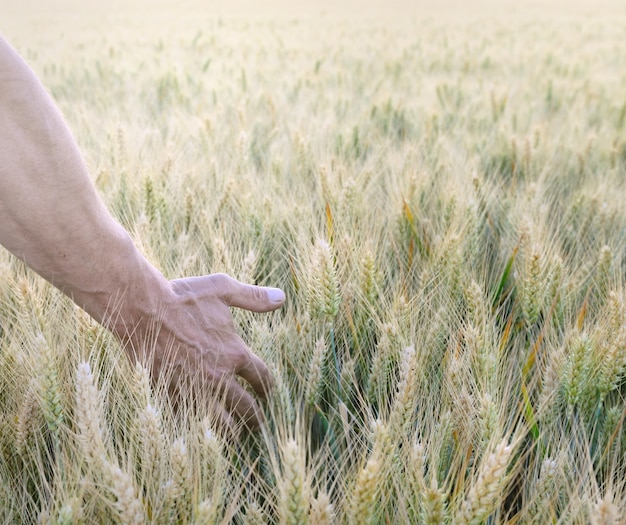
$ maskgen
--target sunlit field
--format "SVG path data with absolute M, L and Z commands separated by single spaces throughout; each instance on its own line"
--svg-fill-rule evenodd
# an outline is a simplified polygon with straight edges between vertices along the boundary
M 241 336 L 272 369 L 276 387 L 264 407 L 267 422 L 261 432 L 225 439 L 200 406 L 175 414 L 161 382 L 151 383 L 145 369 L 132 363 L 112 336 L 9 253 L 0 248 L 0 514 L 2 523 L 389 524 L 626 523 L 626 8 L 618 2 L 453 5 L 322 3 L 223 6 L 215 2 L 60 2 L 56 9 L 33 0 L 0 7 L 0 31 L 26 58 L 57 101 L 77 139 L 102 198 L 148 258 L 170 278 L 224 271 L 245 282 L 282 287 L 288 296 L 284 308 L 269 315 L 233 310 Z

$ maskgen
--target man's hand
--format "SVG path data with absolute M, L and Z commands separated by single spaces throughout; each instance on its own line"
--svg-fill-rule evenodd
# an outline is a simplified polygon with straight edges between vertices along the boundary
M 147 361 L 155 378 L 164 373 L 174 396 L 198 396 L 200 401 L 207 394 L 218 403 L 218 416 L 226 427 L 235 428 L 237 420 L 250 429 L 258 429 L 263 419 L 262 413 L 254 397 L 236 380 L 237 375 L 249 383 L 259 397 L 265 397 L 274 383 L 265 363 L 251 351 L 236 332 L 229 307 L 236 307 L 255 312 L 268 312 L 279 308 L 285 300 L 285 294 L 279 289 L 255 286 L 241 283 L 225 274 L 214 274 L 202 277 L 193 277 L 171 281 L 172 294 L 159 306 L 158 321 L 143 317 L 138 326 L 127 326 L 129 347 L 142 360 Z M 150 337 L 149 331 L 154 331 L 156 337 Z M 127 318 L 122 310 L 122 319 Z
M 271 388 L 272 381 L 266 365 L 248 349 L 235 331 L 229 306 L 265 313 L 279 307 L 286 298 L 281 290 L 244 285 L 222 274 L 169 281 L 140 253 L 125 230 L 110 214 L 96 193 L 79 150 L 60 112 L 33 72 L 9 44 L 0 37 L 0 243 L 71 298 L 76 303 L 125 342 L 131 354 L 145 362 L 157 380 L 164 378 L 177 396 L 191 396 L 194 403 L 202 403 L 205 390 L 211 397 L 206 402 L 217 402 L 218 416 L 229 427 L 239 420 L 251 428 L 258 427 L 262 419 L 260 410 L 253 397 L 237 380 L 237 375 L 246 380 L 261 397 Z

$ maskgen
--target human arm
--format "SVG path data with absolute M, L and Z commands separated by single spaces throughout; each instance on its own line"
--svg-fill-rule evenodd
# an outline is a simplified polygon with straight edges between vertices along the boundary
M 235 379 L 236 374 L 248 381 L 259 395 L 263 396 L 271 386 L 271 376 L 266 365 L 250 351 L 236 333 L 229 308 L 233 306 L 260 312 L 275 310 L 284 302 L 284 294 L 278 289 L 246 285 L 220 274 L 169 281 L 138 251 L 127 232 L 110 214 L 96 193 L 79 150 L 59 111 L 33 72 L 5 40 L 0 37 L 0 243 L 64 293 L 122 340 L 131 355 L 150 362 L 153 375 L 169 373 L 173 382 L 180 385 L 199 372 L 204 383 L 223 403 L 222 417 L 228 425 L 240 418 L 254 428 L 261 422 L 261 412 L 255 400 Z

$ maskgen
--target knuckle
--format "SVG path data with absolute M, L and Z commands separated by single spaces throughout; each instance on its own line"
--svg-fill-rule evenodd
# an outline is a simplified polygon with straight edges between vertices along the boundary
M 236 287 L 237 281 L 226 273 L 217 273 L 210 276 L 212 285 L 216 295 L 220 297 L 228 303 L 230 304 L 236 292 Z
M 266 294 L 264 290 L 260 287 L 251 285 L 250 288 L 250 292 L 253 300 L 258 303 L 262 303 L 265 302 L 266 298 Z
M 215 273 L 210 276 L 212 281 L 215 288 L 222 290 L 230 290 L 232 287 L 233 278 L 227 274 L 223 273 Z
M 248 366 L 251 360 L 250 351 L 244 348 L 239 347 L 234 351 L 232 355 L 231 362 L 235 371 L 238 371 Z

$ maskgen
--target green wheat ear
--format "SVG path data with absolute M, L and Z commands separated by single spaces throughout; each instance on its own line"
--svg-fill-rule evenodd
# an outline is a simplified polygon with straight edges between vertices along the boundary
M 538 245 L 532 245 L 524 255 L 525 264 L 524 267 L 524 274 L 521 292 L 522 312 L 527 326 L 529 327 L 534 325 L 543 309 L 547 293 L 544 266 L 545 268 L 544 258 Z
M 59 448 L 60 442 L 60 429 L 64 421 L 64 410 L 61 391 L 62 392 L 56 365 L 53 358 L 51 349 L 41 334 L 38 339 L 38 350 L 42 354 L 44 365 L 42 376 L 42 382 L 44 402 L 44 418 L 52 437 L 55 447 Z
M 312 407 L 316 406 L 320 398 L 323 387 L 323 371 L 325 366 L 327 351 L 327 346 L 324 337 L 320 337 L 315 344 L 306 380 L 305 395 L 305 400 L 308 405 Z
M 586 399 L 586 395 L 590 386 L 591 374 L 591 358 L 592 342 L 586 334 L 583 333 L 579 334 L 575 334 L 568 345 L 567 358 L 562 377 L 562 388 L 565 402 L 570 412 L 575 408 L 580 408 L 582 404 Z
M 605 298 L 611 284 L 614 255 L 611 249 L 608 245 L 604 245 L 600 250 L 598 257 L 595 281 L 596 289 L 600 300 Z
M 75 413 L 79 444 L 83 455 L 89 466 L 91 475 L 94 480 L 103 480 L 110 496 L 106 501 L 115 510 L 122 522 L 139 525 L 144 524 L 146 519 L 143 506 L 138 498 L 137 491 L 132 477 L 117 464 L 116 458 L 110 459 L 105 442 L 103 419 L 104 412 L 100 393 L 88 362 L 82 362 L 77 366 L 75 385 Z
M 285 428 L 291 428 L 296 420 L 296 412 L 292 394 L 287 381 L 285 372 L 277 364 L 270 367 L 274 381 L 274 392 L 271 400 L 275 417 L 281 421 Z
M 313 316 L 330 320 L 334 319 L 338 312 L 341 301 L 340 286 L 335 266 L 334 257 L 330 245 L 325 241 L 319 240 L 314 247 L 312 265 L 312 272 L 309 286 L 310 302 Z
M 488 319 L 488 303 L 481 287 L 473 278 L 464 288 L 464 293 L 467 306 L 468 316 L 469 320 L 479 329 L 483 329 Z
M 433 475 L 430 485 L 424 487 L 421 497 L 422 504 L 421 509 L 421 518 L 423 525 L 431 525 L 447 523 L 449 519 L 447 504 L 447 495 L 445 491 L 439 487 L 436 477 Z
M 148 177 L 144 177 L 144 209 L 146 216 L 151 224 L 155 224 L 157 219 L 157 199 L 152 180 Z
M 366 301 L 366 304 L 373 306 L 377 304 L 382 287 L 382 274 L 378 266 L 374 255 L 371 250 L 367 249 L 361 258 L 359 267 L 360 273 L 361 292 Z
M 615 292 L 609 292 L 607 299 L 607 303 L 605 307 L 605 325 L 596 338 L 596 356 L 598 372 L 598 388 L 602 399 L 617 388 L 621 380 L 626 374 L 626 307 L 623 299 Z

